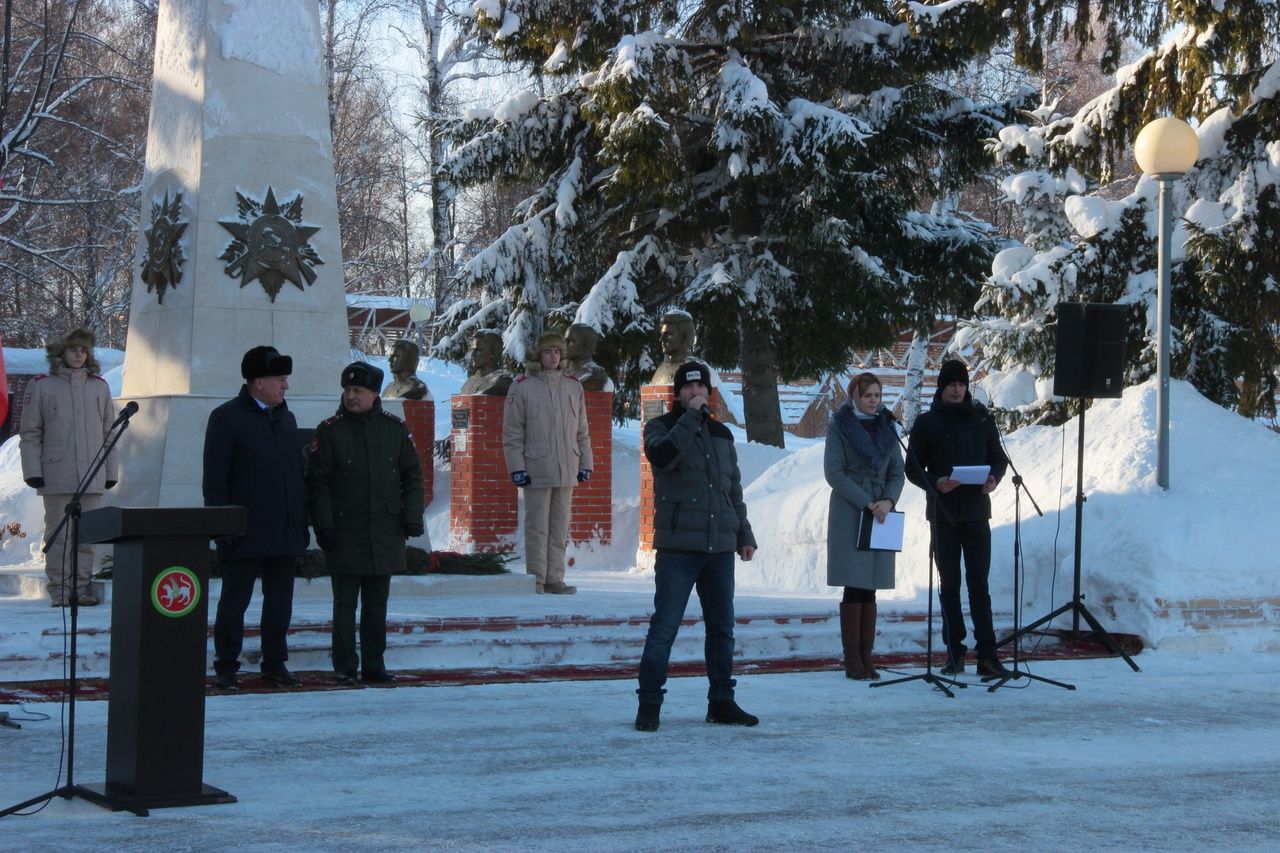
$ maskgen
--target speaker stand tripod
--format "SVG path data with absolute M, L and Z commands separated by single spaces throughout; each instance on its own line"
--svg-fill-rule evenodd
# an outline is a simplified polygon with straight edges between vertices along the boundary
M 998 642 L 997 647 L 1012 642 L 1070 612 L 1073 616 L 1072 638 L 1078 639 L 1080 635 L 1080 622 L 1082 618 L 1089 624 L 1093 636 L 1097 636 L 1115 656 L 1122 657 L 1134 672 L 1141 671 L 1139 667 L 1087 608 L 1084 604 L 1081 589 L 1081 560 L 1083 507 L 1086 500 L 1083 489 L 1085 407 L 1082 399 L 1078 429 L 1077 477 L 1076 487 L 1073 591 L 1071 600 L 1036 621 Z

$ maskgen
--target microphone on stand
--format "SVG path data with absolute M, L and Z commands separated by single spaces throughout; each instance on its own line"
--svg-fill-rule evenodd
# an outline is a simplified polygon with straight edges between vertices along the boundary
M 135 414 L 139 411 L 139 404 L 135 401 L 130 401 L 120 412 L 115 420 L 109 429 L 113 429 L 125 423 Z

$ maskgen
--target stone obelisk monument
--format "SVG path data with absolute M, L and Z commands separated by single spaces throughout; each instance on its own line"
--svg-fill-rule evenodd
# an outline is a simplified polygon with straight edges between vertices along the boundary
M 122 443 L 121 505 L 201 505 L 202 449 L 208 411 L 240 390 L 240 356 L 254 345 L 270 345 L 294 359 L 287 400 L 301 427 L 312 427 L 337 409 L 341 366 L 350 360 L 330 130 L 318 4 L 312 0 L 162 0 L 159 8 L 150 121 L 142 196 L 141 230 L 120 402 L 133 399 L 141 405 Z

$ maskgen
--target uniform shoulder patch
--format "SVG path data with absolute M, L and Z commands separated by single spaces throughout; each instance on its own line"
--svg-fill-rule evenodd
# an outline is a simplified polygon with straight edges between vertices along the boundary
M 523 382 L 529 378 L 528 374 L 523 374 L 514 380 L 516 384 Z
M 320 422 L 317 428 L 331 425 L 335 423 L 343 417 L 339 414 L 333 415 Z
M 36 374 L 29 380 L 29 384 L 39 381 L 48 377 L 49 374 Z
M 578 377 L 571 375 L 565 374 L 565 376 L 573 381 L 581 383 L 581 381 Z
M 385 410 L 381 410 L 381 414 L 385 417 L 390 419 L 395 422 L 403 424 L 404 420 L 396 415 L 392 413 Z
M 102 375 L 96 374 L 91 377 L 93 378 L 103 382 L 106 383 L 105 379 Z

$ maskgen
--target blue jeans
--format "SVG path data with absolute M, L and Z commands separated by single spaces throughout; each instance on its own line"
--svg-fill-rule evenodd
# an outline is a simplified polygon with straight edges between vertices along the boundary
M 708 699 L 733 699 L 735 681 L 731 678 L 734 643 L 733 632 L 734 552 L 707 553 L 659 549 L 656 556 L 654 608 L 639 668 L 639 698 L 641 702 L 662 703 L 671 649 L 684 615 L 692 589 L 696 587 L 701 604 L 706 633 L 704 651 L 709 688 Z

